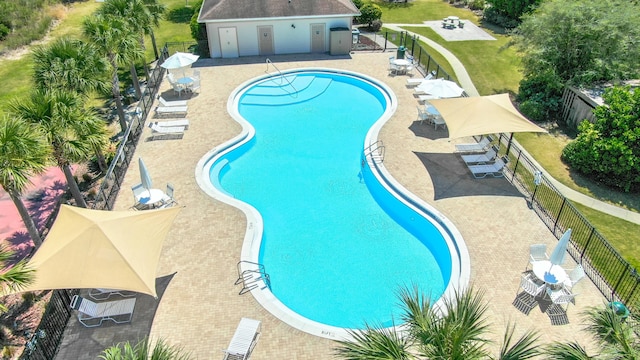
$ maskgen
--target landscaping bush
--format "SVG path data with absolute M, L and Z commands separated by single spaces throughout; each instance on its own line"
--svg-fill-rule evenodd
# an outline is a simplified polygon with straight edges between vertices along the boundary
M 482 10 L 485 8 L 486 4 L 485 0 L 469 0 L 467 4 L 468 8 L 472 10 Z
M 360 9 L 361 15 L 358 19 L 359 24 L 367 24 L 369 28 L 371 28 L 374 20 L 380 20 L 382 15 L 382 11 L 379 6 L 371 3 L 368 3 L 363 5 Z
M 640 144 L 638 140 L 640 136 L 640 91 L 631 92 L 629 87 L 608 88 L 602 96 L 605 104 L 594 109 L 595 123 L 584 121 L 578 126 L 579 133 L 577 138 L 566 146 L 561 157 L 574 169 L 594 180 L 608 186 L 628 192 L 640 193 Z
M 551 70 L 531 75 L 520 81 L 519 92 L 516 99 L 520 104 L 520 111 L 532 121 L 541 122 L 549 121 L 558 119 L 561 108 L 561 99 L 564 87 L 561 79 L 554 74 Z
M 9 34 L 11 30 L 5 25 L 0 23 L 0 40 L 6 39 L 4 38 Z
M 511 29 L 515 28 L 519 25 L 519 21 L 517 19 L 513 19 L 505 15 L 500 12 L 495 8 L 490 6 L 484 10 L 483 15 L 483 19 L 491 23 L 507 29 Z
M 371 26 L 370 24 L 369 30 L 374 31 L 372 32 L 377 32 L 381 30 L 383 24 L 381 20 L 379 19 L 375 19 L 377 20 L 372 21 Z

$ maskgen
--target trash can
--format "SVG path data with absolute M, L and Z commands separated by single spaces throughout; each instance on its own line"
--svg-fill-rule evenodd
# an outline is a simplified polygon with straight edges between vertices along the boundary
M 352 40 L 353 44 L 356 44 L 360 42 L 359 39 L 360 33 L 359 29 L 353 29 L 352 32 Z
M 404 59 L 406 48 L 404 46 L 400 46 L 397 51 L 396 59 Z

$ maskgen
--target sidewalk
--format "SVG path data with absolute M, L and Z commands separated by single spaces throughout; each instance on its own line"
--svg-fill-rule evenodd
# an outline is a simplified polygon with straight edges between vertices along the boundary
M 534 164 L 538 168 L 542 171 L 544 176 L 568 199 L 594 209 L 636 224 L 640 224 L 640 213 L 627 210 L 598 200 L 574 190 L 564 185 L 555 179 L 545 171 L 543 167 L 519 144 L 514 140 L 517 144 Z M 427 38 L 420 36 L 421 41 L 432 47 L 447 59 L 452 67 L 460 85 L 465 89 L 466 93 L 470 96 L 480 96 L 464 66 L 451 52 L 439 44 Z M 386 27 L 394 31 L 405 31 L 412 36 L 419 36 L 418 34 L 403 29 L 403 26 L 420 26 L 429 27 L 429 25 L 423 24 L 385 24 Z

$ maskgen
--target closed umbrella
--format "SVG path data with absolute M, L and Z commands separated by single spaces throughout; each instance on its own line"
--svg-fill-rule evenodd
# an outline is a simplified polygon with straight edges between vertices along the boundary
M 416 89 L 425 93 L 442 98 L 449 98 L 460 97 L 464 91 L 464 89 L 457 85 L 455 82 L 447 80 L 440 78 L 442 79 L 429 80 L 425 80 L 418 85 Z
M 142 158 L 139 158 L 139 166 L 141 181 L 143 187 L 148 190 L 151 190 L 152 186 L 152 182 L 151 178 Z
M 564 259 L 567 249 L 571 235 L 572 230 L 568 229 L 563 235 L 554 249 L 549 259 L 552 265 L 561 265 L 564 261 Z

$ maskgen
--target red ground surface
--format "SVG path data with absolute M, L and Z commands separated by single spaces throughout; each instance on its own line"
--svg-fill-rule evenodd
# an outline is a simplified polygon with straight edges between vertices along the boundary
M 59 199 L 64 193 L 66 186 L 66 181 L 62 172 L 58 167 L 52 167 L 46 172 L 36 178 L 32 179 L 33 184 L 29 188 L 23 195 L 23 201 L 37 226 L 41 230 L 54 209 Z M 32 241 L 14 204 L 9 195 L 0 188 L 0 240 L 3 244 L 16 252 L 16 258 L 22 258 L 29 254 L 33 245 Z

